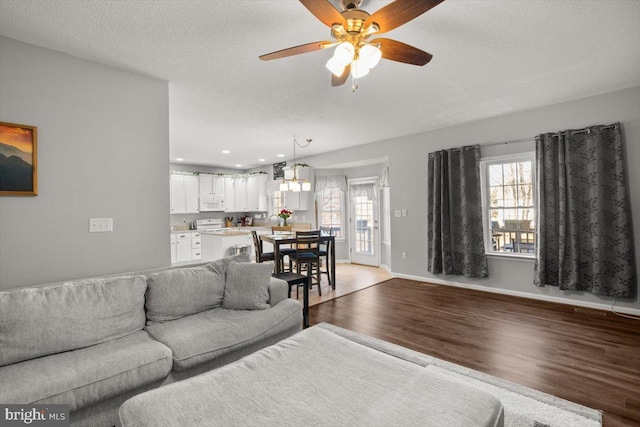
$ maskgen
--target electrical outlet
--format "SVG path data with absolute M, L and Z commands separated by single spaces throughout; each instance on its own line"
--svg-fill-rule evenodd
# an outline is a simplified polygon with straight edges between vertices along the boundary
M 89 232 L 113 232 L 113 218 L 89 218 Z
M 401 211 L 399 210 L 395 210 L 394 215 L 395 213 L 395 217 L 401 217 L 402 215 L 401 216 Z
M 402 252 L 402 259 L 407 259 L 407 254 L 406 252 Z

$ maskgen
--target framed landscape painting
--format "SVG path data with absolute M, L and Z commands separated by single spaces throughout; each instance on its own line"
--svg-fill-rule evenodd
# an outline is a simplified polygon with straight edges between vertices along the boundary
M 0 122 L 0 196 L 8 195 L 13 196 L 37 196 L 37 127 L 17 124 Z

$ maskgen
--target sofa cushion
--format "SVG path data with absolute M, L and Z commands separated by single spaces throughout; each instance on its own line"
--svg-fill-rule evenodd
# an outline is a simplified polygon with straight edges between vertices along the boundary
M 226 273 L 229 263 L 234 261 L 241 262 L 250 262 L 249 254 L 242 254 L 220 259 L 203 266 L 188 268 L 174 268 L 154 273 L 149 275 L 145 306 L 147 310 L 147 324 L 151 324 L 174 320 L 220 306 L 223 299 Z
M 270 306 L 268 302 L 270 298 L 269 291 L 269 286 L 273 267 L 271 263 L 260 264 L 231 262 L 228 268 L 226 277 L 222 307 L 226 309 L 245 310 L 268 309 Z
M 151 339 L 145 331 L 139 331 L 124 337 L 86 348 L 25 361 L 0 368 L 0 384 L 12 385 L 0 387 L 0 402 L 5 403 L 25 404 L 44 403 L 69 404 L 71 412 L 165 378 L 171 370 L 172 358 L 170 349 L 158 342 Z
M 121 277 L 97 278 L 37 287 L 16 289 L 0 292 L 0 366 L 6 365 L 47 355 L 86 347 L 122 337 L 143 329 L 145 324 L 144 297 L 146 286 L 146 276 L 127 276 Z
M 173 355 L 173 370 L 180 372 L 257 342 L 279 334 L 294 327 L 300 323 L 301 306 L 299 302 L 288 299 L 267 310 L 228 310 L 220 307 L 173 321 L 146 326 L 146 330 L 152 337 L 171 348 Z

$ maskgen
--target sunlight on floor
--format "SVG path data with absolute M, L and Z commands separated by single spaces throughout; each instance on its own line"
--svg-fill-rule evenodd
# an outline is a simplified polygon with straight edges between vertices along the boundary
M 313 286 L 310 292 L 309 305 L 312 306 L 368 287 L 381 282 L 393 278 L 386 270 L 379 268 L 354 264 L 344 264 L 340 263 L 336 265 L 336 289 L 332 290 L 328 283 L 326 275 L 322 275 L 322 297 L 318 296 L 318 291 L 317 286 Z M 296 298 L 296 291 L 292 288 L 292 298 Z M 300 291 L 298 300 L 302 301 L 302 289 Z

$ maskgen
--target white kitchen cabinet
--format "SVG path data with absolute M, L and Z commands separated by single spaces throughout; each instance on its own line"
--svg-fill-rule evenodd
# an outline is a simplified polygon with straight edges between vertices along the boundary
M 170 213 L 172 214 L 199 213 L 198 188 L 199 183 L 196 175 L 188 174 L 172 173 L 170 179 L 171 183 L 170 188 Z
M 258 175 L 252 175 L 247 178 L 247 210 L 253 212 L 258 211 L 268 211 L 267 202 L 266 186 L 267 180 L 267 174 L 260 174 Z
M 235 204 L 236 212 L 243 212 L 248 211 L 247 198 L 247 185 L 248 177 L 236 177 L 234 185 L 235 193 Z
M 235 182 L 235 177 L 225 177 L 225 212 L 236 212 L 236 203 Z
M 192 258 L 192 244 L 191 233 L 177 233 L 171 235 L 171 260 L 172 264 L 190 261 Z
M 199 193 L 201 197 L 210 197 L 214 195 L 225 195 L 225 177 L 220 175 L 205 174 L 201 173 L 199 176 Z
M 191 233 L 191 260 L 196 261 L 201 260 L 202 256 L 202 248 L 201 233 Z
M 216 211 L 225 211 L 226 189 L 226 182 L 225 177 L 217 175 L 207 174 L 200 174 L 198 178 L 199 180 L 199 212 Z
M 228 177 L 225 178 L 225 212 L 255 212 L 268 211 L 266 187 L 268 178 L 266 174 L 255 174 L 257 175 Z

